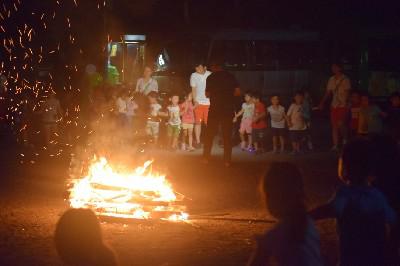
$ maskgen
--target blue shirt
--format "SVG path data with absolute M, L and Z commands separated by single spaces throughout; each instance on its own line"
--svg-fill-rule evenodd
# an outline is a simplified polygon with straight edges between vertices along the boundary
M 343 186 L 337 192 L 335 197 L 331 203 L 337 219 L 340 244 L 340 255 L 341 265 L 380 265 L 384 259 L 384 251 L 386 231 L 386 223 L 393 224 L 396 222 L 396 213 L 389 205 L 384 195 L 378 190 L 372 187 L 366 186 Z
M 319 266 L 323 265 L 320 250 L 320 240 L 318 232 L 315 227 L 313 222 L 308 216 L 307 219 L 306 229 L 304 233 L 304 239 L 300 242 L 294 242 L 291 233 L 293 230 L 293 225 L 291 221 L 279 221 L 276 226 L 258 239 L 258 246 L 261 252 L 275 258 L 279 266 L 280 265 L 313 266 Z

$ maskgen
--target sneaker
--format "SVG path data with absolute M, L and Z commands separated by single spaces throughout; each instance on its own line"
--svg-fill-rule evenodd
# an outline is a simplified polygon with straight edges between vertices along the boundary
M 307 145 L 309 150 L 312 151 L 313 151 L 314 147 L 313 149 L 313 145 L 312 142 L 308 142 Z
M 200 143 L 195 143 L 194 146 L 195 149 L 201 149 L 202 148 L 202 144 Z
M 188 146 L 187 151 L 191 152 L 195 151 L 195 148 L 193 147 L 189 147 Z
M 231 166 L 231 162 L 224 162 L 224 166 L 227 168 L 230 168 Z
M 332 152 L 337 152 L 339 150 L 337 145 L 334 145 L 331 149 Z
M 252 153 L 256 151 L 253 147 L 251 147 L 246 150 L 251 153 Z
M 243 151 L 246 150 L 246 146 L 245 148 L 246 144 L 245 142 L 241 142 L 240 146 Z
M 263 153 L 262 150 L 256 150 L 254 151 L 255 155 L 259 155 Z

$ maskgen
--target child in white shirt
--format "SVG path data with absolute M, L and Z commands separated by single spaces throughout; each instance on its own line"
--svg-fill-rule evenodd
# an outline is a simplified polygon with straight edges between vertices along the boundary
M 271 130 L 273 141 L 273 153 L 277 153 L 278 151 L 278 146 L 280 146 L 280 152 L 283 153 L 285 149 L 285 138 L 284 140 L 285 132 L 286 116 L 285 112 L 285 108 L 281 105 L 280 106 L 280 101 L 279 96 L 275 95 L 271 97 L 271 103 L 272 105 L 267 108 L 267 111 L 271 119 Z
M 149 92 L 148 97 L 150 105 L 150 111 L 146 125 L 146 132 L 148 136 L 152 137 L 154 144 L 158 144 L 159 134 L 159 126 L 161 120 L 159 116 L 160 114 L 159 110 L 160 111 L 162 107 L 158 102 L 158 94 L 155 92 Z
M 168 117 L 167 127 L 168 145 L 172 150 L 176 150 L 178 147 L 178 139 L 180 134 L 181 126 L 181 115 L 179 103 L 179 96 L 175 94 L 173 94 L 170 99 L 171 104 L 167 107 L 167 113 L 162 113 L 162 115 Z
M 125 98 L 126 106 L 126 113 L 127 121 L 129 129 L 132 129 L 133 125 L 133 121 L 135 114 L 135 110 L 139 109 L 137 104 L 134 100 L 132 96 L 133 95 L 126 94 Z
M 300 145 L 304 138 L 305 134 L 307 128 L 305 118 L 303 104 L 304 98 L 304 94 L 300 91 L 296 93 L 294 99 L 294 103 L 291 104 L 287 113 L 287 122 L 289 127 L 289 131 L 292 144 L 293 154 L 295 155 L 300 153 Z

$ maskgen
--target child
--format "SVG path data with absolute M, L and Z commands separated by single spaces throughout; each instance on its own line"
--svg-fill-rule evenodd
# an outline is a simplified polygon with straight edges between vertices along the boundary
M 117 259 L 113 251 L 104 243 L 101 230 L 100 224 L 95 214 L 90 209 L 69 209 L 60 218 L 57 224 L 54 237 L 55 245 L 58 254 L 62 260 L 66 265 L 110 265 L 108 266 L 118 265 Z
M 361 105 L 361 96 L 359 92 L 354 90 L 351 94 L 350 99 L 350 126 L 349 124 L 350 132 L 349 131 L 351 139 L 352 138 L 356 136 L 358 131 L 359 118 Z
M 187 150 L 191 152 L 195 150 L 193 146 L 193 132 L 195 119 L 194 118 L 194 109 L 192 92 L 191 91 L 185 96 L 185 101 L 181 104 L 180 109 L 181 107 L 182 121 L 182 128 L 183 132 L 182 143 L 182 150 L 186 150 L 186 140 L 188 137 L 188 145 Z
M 248 138 L 248 142 L 247 149 L 250 151 L 252 148 L 252 139 L 251 135 L 252 131 L 252 125 L 255 107 L 250 93 L 246 92 L 244 97 L 245 101 L 242 105 L 242 106 L 241 110 L 237 113 L 236 112 L 234 117 L 233 122 L 236 123 L 238 117 L 242 116 L 242 117 L 239 130 L 241 142 L 241 149 L 244 150 L 246 149 L 246 139 L 245 135 L 247 134 Z
M 312 217 L 316 219 L 337 218 L 338 231 L 340 244 L 340 265 L 385 265 L 384 260 L 386 236 L 386 223 L 393 224 L 396 222 L 396 216 L 394 211 L 388 204 L 387 200 L 381 192 L 370 185 L 372 171 L 373 169 L 372 165 L 373 151 L 370 141 L 363 139 L 357 139 L 347 144 L 344 148 L 341 160 L 339 162 L 339 173 L 341 178 L 344 182 L 343 186 L 339 188 L 333 200 L 327 204 L 318 208 L 311 212 Z
M 252 138 L 254 147 L 256 154 L 262 153 L 264 149 L 263 148 L 263 143 L 267 126 L 267 124 L 265 120 L 266 114 L 266 110 L 265 106 L 261 101 L 261 95 L 258 93 L 254 93 L 252 97 L 253 102 L 255 106 L 252 127 Z
M 133 128 L 133 120 L 135 116 L 135 110 L 139 109 L 138 108 L 138 106 L 134 100 L 132 94 L 130 93 L 125 95 L 126 106 L 126 110 L 127 122 L 130 130 L 131 129 Z
M 387 133 L 391 136 L 398 142 L 400 141 L 400 93 L 396 92 L 391 95 L 390 100 L 391 104 L 387 112 L 387 116 L 385 121 Z
M 285 146 L 285 141 L 284 137 L 285 133 L 285 118 L 286 120 L 285 108 L 281 105 L 280 104 L 280 100 L 278 95 L 273 95 L 270 100 L 271 100 L 271 105 L 267 109 L 269 116 L 270 114 L 271 122 L 271 130 L 273 141 L 273 153 L 278 153 L 278 147 L 280 144 L 280 152 L 284 154 Z
M 369 100 L 369 96 L 366 94 L 361 96 L 361 105 L 359 118 L 358 133 L 360 135 L 375 135 L 381 133 L 383 128 L 382 119 L 381 117 L 386 116 L 377 105 L 371 104 Z
M 127 104 L 125 100 L 127 93 L 126 91 L 121 90 L 119 93 L 115 103 L 116 106 L 117 116 L 118 125 L 122 128 L 124 128 L 127 124 L 127 115 L 126 117 L 127 109 Z
M 163 115 L 168 117 L 167 129 L 168 143 L 169 147 L 173 150 L 176 150 L 178 147 L 178 140 L 180 132 L 181 125 L 179 101 L 179 96 L 176 94 L 172 94 L 171 98 L 170 99 L 171 103 L 167 108 L 168 112 Z
M 306 125 L 303 104 L 304 98 L 304 94 L 298 90 L 295 95 L 294 99 L 294 103 L 291 104 L 287 113 L 287 121 L 289 128 L 290 136 L 292 143 L 292 149 L 293 149 L 292 153 L 295 155 L 300 153 L 300 146 L 301 142 L 304 138 L 307 127 Z
M 161 119 L 160 120 L 159 114 L 160 110 L 162 107 L 158 102 L 158 96 L 157 92 L 149 92 L 148 97 L 150 105 L 150 111 L 148 119 L 146 123 L 146 131 L 147 135 L 151 137 L 153 140 L 155 145 L 157 145 L 159 137 L 159 127 Z
M 276 263 L 271 265 L 281 265 L 318 266 L 322 265 L 319 236 L 313 222 L 307 214 L 304 200 L 305 196 L 301 174 L 296 166 L 287 162 L 274 162 L 269 171 L 263 180 L 262 189 L 265 203 L 270 214 L 278 220 L 277 224 L 270 230 L 257 238 L 257 250 L 254 252 L 247 265 L 251 266 L 262 265 L 270 265 L 272 259 Z
M 53 92 L 49 92 L 48 96 L 41 107 L 41 111 L 40 112 L 42 116 L 41 118 L 43 123 L 44 130 L 45 136 L 45 140 L 46 146 L 53 143 L 57 143 L 51 138 L 57 137 L 58 127 L 58 122 L 60 121 L 63 112 L 61 107 L 60 102 L 56 97 L 56 94 Z

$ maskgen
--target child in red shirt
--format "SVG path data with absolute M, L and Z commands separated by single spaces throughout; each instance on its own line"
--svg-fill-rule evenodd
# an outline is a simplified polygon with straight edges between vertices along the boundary
M 252 136 L 254 148 L 256 154 L 260 153 L 264 150 L 263 145 L 264 140 L 266 132 L 267 124 L 265 119 L 266 117 L 266 110 L 265 106 L 261 101 L 261 97 L 259 93 L 254 93 L 252 97 L 253 102 L 255 105 L 252 127 Z

